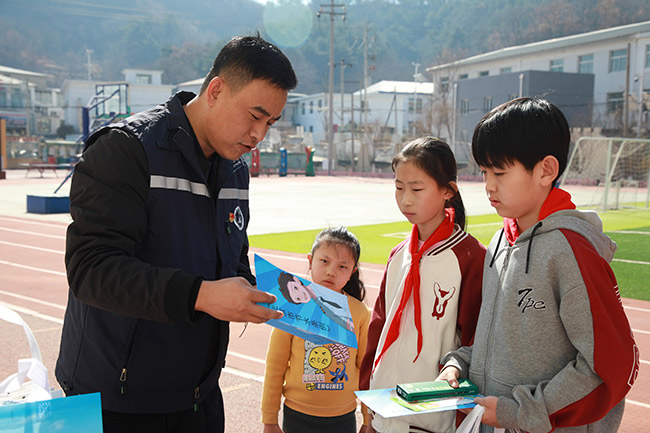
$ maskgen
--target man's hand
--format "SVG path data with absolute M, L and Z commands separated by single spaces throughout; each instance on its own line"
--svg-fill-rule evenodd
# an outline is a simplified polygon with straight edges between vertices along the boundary
M 456 367 L 450 366 L 443 369 L 435 380 L 446 380 L 452 388 L 458 388 L 459 386 L 458 378 L 460 374 L 459 370 Z
M 275 295 L 255 289 L 246 279 L 239 277 L 232 277 L 214 281 L 202 281 L 195 305 L 195 310 L 205 312 L 218 319 L 226 321 L 262 323 L 272 319 L 278 319 L 282 317 L 282 312 L 269 309 L 257 303 L 272 303 L 276 301 Z
M 474 400 L 475 403 L 485 408 L 481 421 L 484 424 L 492 426 L 497 428 L 501 428 L 497 420 L 496 412 L 498 397 L 489 396 L 487 397 L 476 397 Z
M 283 433 L 283 432 L 279 426 L 278 424 L 264 424 L 264 426 L 263 433 Z

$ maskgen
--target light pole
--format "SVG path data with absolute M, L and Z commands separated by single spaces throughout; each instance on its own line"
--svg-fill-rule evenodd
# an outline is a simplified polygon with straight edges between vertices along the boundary
M 345 6 L 341 4 L 335 4 L 334 0 L 330 0 L 330 4 L 321 5 L 320 9 L 317 13 L 317 19 L 323 14 L 328 14 L 330 18 L 330 46 L 329 69 L 329 85 L 328 130 L 327 134 L 328 144 L 328 175 L 331 175 L 334 162 L 333 141 L 333 85 L 334 63 L 334 20 L 337 15 L 341 15 L 343 20 L 345 20 Z M 343 8 L 340 13 L 337 8 Z

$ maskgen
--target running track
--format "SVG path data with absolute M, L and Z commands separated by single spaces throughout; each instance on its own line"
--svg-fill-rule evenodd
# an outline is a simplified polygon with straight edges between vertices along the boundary
M 50 384 L 56 386 L 53 374 L 68 291 L 63 263 L 66 224 L 11 216 L 0 216 L 0 302 L 16 310 L 31 327 L 38 341 L 46 367 L 50 373 Z M 257 394 L 252 401 L 251 393 L 259 394 L 264 365 L 264 360 L 270 327 L 266 325 L 250 325 L 244 330 L 243 324 L 233 324 L 229 354 L 227 360 L 228 366 L 222 380 L 228 415 L 239 419 L 227 420 L 227 425 L 237 425 L 235 432 L 260 431 L 259 416 L 259 406 L 253 407 L 260 400 Z M 628 396 L 625 414 L 620 432 L 629 433 L 649 430 L 644 420 L 650 418 L 650 302 L 623 299 L 623 303 L 641 352 L 641 368 L 635 385 Z M 29 350 L 22 328 L 2 322 L 0 326 L 0 380 L 15 372 L 17 359 L 29 357 Z M 305 275 L 307 271 L 307 263 L 304 256 L 276 251 L 254 250 L 250 253 L 257 253 L 279 266 L 294 273 Z M 376 297 L 382 272 L 381 265 L 361 264 L 362 277 L 368 288 L 367 304 L 371 306 Z M 229 409 L 229 402 L 239 402 L 234 407 Z M 251 422 L 243 422 L 241 416 L 247 416 Z

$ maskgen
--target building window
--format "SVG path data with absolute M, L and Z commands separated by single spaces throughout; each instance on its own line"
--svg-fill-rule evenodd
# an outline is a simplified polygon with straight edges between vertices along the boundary
M 616 113 L 623 110 L 623 92 L 616 92 L 612 93 L 607 93 L 607 112 L 608 114 L 612 113 Z
M 0 108 L 4 108 L 7 107 L 7 89 L 4 87 L 0 87 Z
M 505 67 L 500 69 L 500 74 L 508 74 L 512 72 L 512 67 Z
M 563 72 L 563 69 L 564 63 L 563 59 L 556 59 L 550 61 L 550 71 L 557 72 Z
M 493 104 L 492 97 L 484 97 L 483 102 L 483 109 L 484 113 L 486 113 L 490 111 L 493 107 Z
M 313 133 L 313 125 L 310 125 L 309 128 L 309 132 L 312 133 Z
M 415 112 L 417 113 L 421 113 L 422 111 L 422 98 L 416 98 L 415 104 Z
M 18 87 L 11 88 L 10 105 L 13 108 L 22 108 L 26 107 L 26 92 Z
M 610 55 L 609 72 L 625 71 L 627 64 L 627 49 L 616 50 L 610 51 Z
M 468 74 L 466 73 L 462 74 L 459 75 L 459 80 L 467 79 L 468 78 Z
M 449 87 L 449 77 L 442 77 L 440 81 L 440 84 L 441 92 L 447 92 Z
M 469 99 L 465 99 L 461 100 L 461 115 L 465 115 L 469 113 Z
M 135 84 L 139 84 L 144 85 L 148 85 L 152 84 L 152 75 L 150 74 L 136 74 Z
M 578 59 L 578 72 L 580 73 L 589 74 L 593 74 L 593 54 L 589 54 L 587 55 L 579 56 Z
M 313 101 L 310 101 L 309 104 L 309 110 L 310 114 L 313 113 Z
M 480 77 L 485 76 L 489 76 L 489 71 L 482 71 L 478 73 L 480 74 L 479 75 Z
M 318 101 L 318 108 L 321 109 L 322 107 L 322 102 L 323 102 L 320 98 Z
M 306 111 L 305 107 L 305 103 L 303 102 L 301 105 L 301 111 L 303 115 L 304 115 Z
M 414 111 L 415 105 L 415 99 L 413 98 L 409 98 L 408 101 L 408 112 L 411 113 Z
M 647 45 L 646 48 L 646 55 L 645 68 L 650 68 L 650 45 Z

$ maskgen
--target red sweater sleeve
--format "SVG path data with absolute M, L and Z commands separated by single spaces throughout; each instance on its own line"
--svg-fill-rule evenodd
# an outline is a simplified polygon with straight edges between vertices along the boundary
M 457 256 L 459 262 L 462 279 L 459 300 L 459 306 L 457 322 L 457 326 L 460 332 L 461 342 L 461 346 L 468 346 L 472 345 L 477 324 L 482 298 L 482 283 L 484 260 L 487 249 L 474 238 L 468 235 L 458 246 L 454 247 L 454 251 Z
M 386 277 L 388 267 L 393 257 L 408 241 L 403 241 L 392 250 L 389 256 L 387 264 L 381 281 L 379 293 L 374 305 L 368 330 L 367 345 L 366 352 L 361 365 L 359 376 L 359 390 L 369 390 L 369 383 L 373 368 L 373 364 L 380 336 L 386 320 L 385 301 Z
M 603 383 L 582 399 L 550 415 L 550 421 L 554 428 L 589 424 L 602 418 L 625 397 L 637 377 L 639 369 L 639 352 L 623 308 L 616 279 L 608 263 L 599 255 L 585 238 L 574 232 L 567 230 L 562 230 L 572 248 L 588 293 L 593 321 L 593 360 L 595 373 L 602 379 Z

